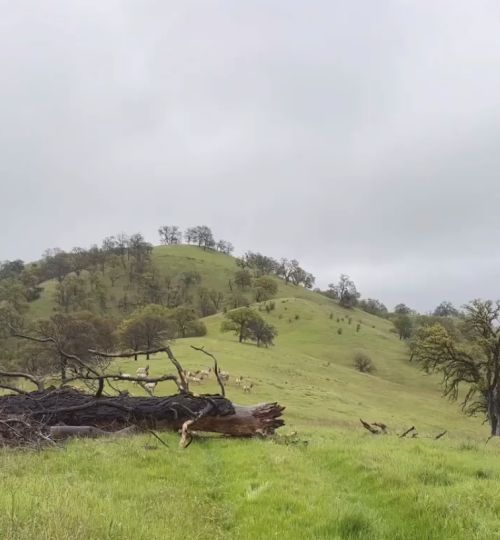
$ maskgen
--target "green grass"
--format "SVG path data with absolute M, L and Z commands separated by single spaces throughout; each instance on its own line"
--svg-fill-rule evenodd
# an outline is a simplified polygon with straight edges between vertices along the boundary
M 254 344 L 239 344 L 234 335 L 220 333 L 222 314 L 206 318 L 208 336 L 173 342 L 173 350 L 185 368 L 194 370 L 208 367 L 209 358 L 191 349 L 190 345 L 205 346 L 231 375 L 227 390 L 229 399 L 242 404 L 277 401 L 286 406 L 284 434 L 294 431 L 309 444 L 285 445 L 271 441 L 215 439 L 197 440 L 186 450 L 179 450 L 177 434 L 162 434 L 170 446 L 168 450 L 149 435 L 117 441 L 75 441 L 60 449 L 45 450 L 39 453 L 0 451 L 0 539 L 165 539 L 189 538 L 257 539 L 280 538 L 303 539 L 491 539 L 500 537 L 500 504 L 498 495 L 500 441 L 485 442 L 489 432 L 479 419 L 462 416 L 457 404 L 442 399 L 438 378 L 425 375 L 409 362 L 406 347 L 391 330 L 391 323 L 357 310 L 347 311 L 323 296 L 281 282 L 275 310 L 262 315 L 280 330 L 274 347 L 258 349 Z M 208 287 L 223 288 L 235 268 L 234 259 L 188 246 L 155 248 L 156 264 L 173 273 L 197 269 Z M 371 374 L 361 374 L 352 367 L 356 351 L 368 353 L 377 369 Z M 389 436 L 372 436 L 362 429 L 358 418 L 389 424 Z M 165 355 L 157 355 L 149 360 L 152 376 L 173 371 Z M 114 369 L 132 373 L 148 361 L 118 360 Z M 238 375 L 255 384 L 251 394 L 245 394 L 233 381 Z M 42 299 L 32 305 L 33 314 L 51 310 L 46 290 Z M 415 424 L 418 439 L 399 439 L 397 434 Z M 217 392 L 214 379 L 192 388 L 198 392 Z M 171 394 L 175 388 L 165 381 L 158 386 L 157 394 Z M 136 394 L 144 391 L 131 383 L 116 383 Z M 447 435 L 436 442 L 432 437 L 446 429 Z
M 301 443 L 293 446 L 279 445 L 271 441 L 215 439 L 194 443 L 185 451 L 178 449 L 176 435 L 163 435 L 171 447 L 165 448 L 149 435 L 121 441 L 74 441 L 62 449 L 36 453 L 2 452 L 0 460 L 0 536 L 4 539 L 70 539 L 74 540 L 111 539 L 259 539 L 263 538 L 316 539 L 492 539 L 500 536 L 500 502 L 498 498 L 498 484 L 500 477 L 499 447 L 426 440 L 404 440 L 338 431 L 305 434 Z

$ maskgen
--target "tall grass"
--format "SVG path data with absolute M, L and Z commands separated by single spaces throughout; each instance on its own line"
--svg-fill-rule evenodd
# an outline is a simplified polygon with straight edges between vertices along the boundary
M 0 453 L 0 537 L 4 539 L 90 540 L 95 539 L 265 539 L 270 538 L 325 539 L 492 539 L 500 536 L 500 501 L 498 497 L 500 466 L 498 445 L 461 444 L 443 440 L 402 440 L 395 437 L 377 437 L 346 432 L 319 431 L 292 445 L 277 444 L 271 441 L 215 439 L 196 441 L 186 450 L 178 449 L 176 435 L 162 435 L 171 447 L 166 448 L 147 435 L 119 441 L 75 441 L 60 449 L 47 450 L 39 453 L 4 451 Z

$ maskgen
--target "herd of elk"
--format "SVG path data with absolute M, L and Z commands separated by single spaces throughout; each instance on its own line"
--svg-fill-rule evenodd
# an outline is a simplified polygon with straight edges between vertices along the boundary
M 211 367 L 207 368 L 209 369 L 192 371 L 184 370 L 183 374 L 187 381 L 190 382 L 200 384 L 205 380 L 210 378 L 213 372 Z M 244 382 L 244 376 L 239 376 L 234 379 L 236 385 L 242 387 L 244 393 L 250 393 L 254 385 L 251 381 Z M 149 375 L 149 364 L 144 367 L 139 367 L 136 371 L 136 378 L 148 379 Z M 152 396 L 158 383 L 156 382 L 141 382 L 140 385 Z M 228 383 L 230 376 L 229 372 L 223 371 L 218 371 L 219 379 L 223 382 Z M 131 374 L 119 372 L 122 378 L 132 378 Z

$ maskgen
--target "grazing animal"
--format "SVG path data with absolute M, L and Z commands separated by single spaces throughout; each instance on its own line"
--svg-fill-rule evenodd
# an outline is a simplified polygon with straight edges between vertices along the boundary
M 246 393 L 250 393 L 252 388 L 253 388 L 254 384 L 252 383 L 248 384 L 243 385 L 243 391 Z
M 153 395 L 156 387 L 158 383 L 156 382 L 148 382 L 143 384 L 146 391 L 152 395 Z
M 195 375 L 191 375 L 187 377 L 187 378 L 189 382 L 200 383 L 202 382 L 202 379 L 199 377 L 193 376 Z
M 210 376 L 210 371 L 208 370 L 201 370 L 200 372 L 199 370 L 198 376 L 202 379 L 208 379 Z
M 229 380 L 230 375 L 228 372 L 220 371 L 219 372 L 219 377 L 221 381 L 226 382 Z
M 141 378 L 145 378 L 149 376 L 149 365 L 145 366 L 147 367 L 141 367 L 136 370 L 136 372 L 137 376 Z
M 127 373 L 123 373 L 120 369 L 119 374 L 119 376 L 123 378 L 130 378 L 133 377 L 129 374 Z M 120 380 L 120 378 L 115 378 L 116 381 Z
M 237 385 L 241 385 L 243 381 L 243 377 L 241 376 L 237 377 L 236 376 L 235 383 Z

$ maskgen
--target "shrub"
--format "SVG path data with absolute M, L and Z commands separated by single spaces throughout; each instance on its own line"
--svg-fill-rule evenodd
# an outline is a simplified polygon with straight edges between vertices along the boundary
M 300 315 L 298 314 L 295 315 L 295 320 L 299 320 L 300 319 Z
M 364 373 L 372 373 L 375 369 L 374 365 L 371 359 L 367 354 L 362 352 L 355 353 L 354 362 L 354 366 L 359 372 Z
M 265 304 L 265 309 L 267 313 L 269 313 L 275 309 L 275 302 L 273 301 Z
M 352 317 L 349 317 L 348 320 L 348 324 L 351 325 L 352 323 Z
M 337 330 L 337 334 L 340 335 L 342 334 L 343 330 L 340 326 Z
M 361 327 L 361 325 L 359 322 L 356 327 L 356 332 L 359 332 Z
M 329 319 L 333 319 L 333 313 L 330 313 L 329 315 Z
M 191 337 L 204 336 L 207 334 L 207 330 L 206 326 L 203 321 L 199 320 L 195 320 L 188 323 L 185 333 L 186 337 Z

